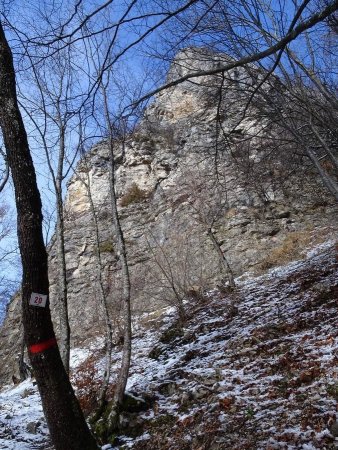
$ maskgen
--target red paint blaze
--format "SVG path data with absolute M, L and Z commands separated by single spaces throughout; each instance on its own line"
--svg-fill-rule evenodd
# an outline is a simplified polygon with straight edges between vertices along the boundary
M 39 353 L 44 351 L 48 349 L 57 345 L 57 342 L 55 338 L 51 338 L 51 339 L 41 342 L 37 344 L 34 344 L 29 347 L 29 352 L 34 354 L 35 353 Z

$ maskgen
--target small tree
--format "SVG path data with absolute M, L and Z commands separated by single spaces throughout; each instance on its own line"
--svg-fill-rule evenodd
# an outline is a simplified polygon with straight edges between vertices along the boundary
M 211 267 L 209 263 L 206 263 L 206 255 L 208 251 L 203 232 L 204 230 L 197 227 L 188 228 L 182 224 L 175 224 L 180 229 L 169 230 L 163 235 L 157 236 L 149 230 L 148 247 L 150 254 L 150 258 L 145 267 L 145 281 L 143 289 L 143 293 L 154 301 L 159 305 L 169 305 L 174 307 L 177 312 L 180 324 L 183 325 L 187 318 L 186 304 L 189 308 L 189 298 L 194 297 L 201 297 L 203 290 L 209 286 L 214 274 L 214 267 Z
M 70 347 L 70 328 L 68 314 L 68 286 L 65 247 L 64 193 L 63 188 L 73 163 L 77 157 L 76 149 L 72 155 L 70 149 L 77 148 L 75 140 L 77 136 L 75 123 L 77 117 L 74 113 L 75 107 L 74 103 L 76 78 L 73 72 L 70 55 L 68 49 L 57 53 L 51 58 L 41 64 L 35 64 L 30 56 L 33 75 L 31 80 L 33 93 L 23 99 L 24 108 L 34 128 L 35 139 L 41 149 L 43 148 L 55 198 L 56 226 L 55 230 L 56 242 L 57 275 L 56 280 L 57 287 L 56 294 L 56 308 L 59 320 L 60 338 L 60 350 L 65 369 L 69 373 Z
M 235 284 L 234 275 L 225 252 L 223 251 L 217 235 L 215 227 L 217 221 L 224 218 L 229 207 L 228 205 L 225 178 L 213 167 L 213 170 L 202 169 L 188 172 L 183 175 L 182 180 L 179 184 L 183 195 L 186 194 L 188 203 L 191 207 L 193 216 L 197 222 L 200 224 L 207 235 L 219 259 L 223 271 L 231 289 L 235 288 Z
M 85 169 L 76 174 L 77 177 L 85 187 L 88 199 L 94 238 L 94 245 L 95 265 L 96 271 L 95 276 L 98 289 L 98 294 L 104 317 L 105 327 L 105 347 L 106 353 L 104 374 L 98 400 L 98 408 L 93 417 L 94 420 L 101 416 L 104 407 L 106 403 L 106 396 L 109 385 L 111 373 L 111 368 L 113 329 L 111 314 L 109 308 L 109 301 L 104 282 L 104 267 L 102 255 L 102 248 L 100 238 L 100 233 L 97 207 L 94 203 L 92 192 L 92 181 L 89 173 L 90 169 L 87 155 L 83 155 L 82 162 L 82 167 Z

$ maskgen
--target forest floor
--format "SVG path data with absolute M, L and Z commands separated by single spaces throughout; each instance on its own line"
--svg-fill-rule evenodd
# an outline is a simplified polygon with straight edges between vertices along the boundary
M 338 246 L 331 241 L 308 252 L 304 259 L 270 271 L 264 275 L 257 277 L 246 275 L 237 280 L 237 288 L 232 292 L 216 289 L 186 303 L 187 320 L 183 327 L 179 326 L 175 311 L 169 308 L 138 318 L 134 324 L 133 351 L 132 365 L 127 388 L 137 406 L 121 415 L 121 428 L 112 447 L 104 444 L 103 449 L 168 450 L 217 450 L 221 449 L 244 450 L 291 450 L 338 449 Z M 30 379 L 20 385 L 8 388 L 0 393 L 0 448 L 10 450 L 50 449 L 47 429 L 36 389 Z M 104 356 L 101 340 L 95 340 L 90 348 L 76 349 L 72 352 L 72 379 L 83 407 L 88 412 L 92 409 L 103 372 Z M 113 373 L 118 369 L 120 358 L 120 349 L 115 347 Z

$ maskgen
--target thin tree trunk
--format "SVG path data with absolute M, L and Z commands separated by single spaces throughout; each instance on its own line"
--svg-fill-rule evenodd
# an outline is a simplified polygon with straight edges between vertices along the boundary
M 5 163 L 5 172 L 2 180 L 0 180 L 0 193 L 2 192 L 8 181 L 10 172 L 9 167 L 5 153 L 3 152 L 1 148 L 0 149 L 0 153 L 4 159 Z
M 112 215 L 113 224 L 115 229 L 117 244 L 121 266 L 122 286 L 122 299 L 123 313 L 124 335 L 122 358 L 121 366 L 114 394 L 114 401 L 119 407 L 122 403 L 129 373 L 131 354 L 131 340 L 132 336 L 131 327 L 131 311 L 130 300 L 131 292 L 129 268 L 128 263 L 124 237 L 119 218 L 117 207 L 117 202 L 115 190 L 114 161 L 113 143 L 110 142 L 110 162 L 109 166 L 110 185 L 109 187 L 110 191 Z
M 67 279 L 65 253 L 64 230 L 64 216 L 62 194 L 59 190 L 57 193 L 57 217 L 58 215 L 56 231 L 57 250 L 58 278 L 58 291 L 57 295 L 58 299 L 58 307 L 60 327 L 60 350 L 61 356 L 66 372 L 69 373 L 70 349 L 70 330 L 68 312 L 68 294 Z
M 60 350 L 61 356 L 66 372 L 69 373 L 70 351 L 70 330 L 68 312 L 68 296 L 67 275 L 66 268 L 64 231 L 64 213 L 62 193 L 63 170 L 65 151 L 65 130 L 59 114 L 60 143 L 59 148 L 59 153 L 57 173 L 55 181 L 56 204 L 57 210 L 57 226 L 56 230 L 57 238 L 57 254 L 58 276 L 58 291 L 57 295 L 58 299 L 58 304 L 60 327 Z
M 70 347 L 70 330 L 68 314 L 68 293 L 64 236 L 64 213 L 62 193 L 62 183 L 65 177 L 64 172 L 65 148 L 66 117 L 62 120 L 60 100 L 60 95 L 55 103 L 56 113 L 55 120 L 57 124 L 59 133 L 59 149 L 57 170 L 55 175 L 46 137 L 47 133 L 46 122 L 42 131 L 33 115 L 27 109 L 26 111 L 41 137 L 48 167 L 51 175 L 56 197 L 56 210 L 57 214 L 56 235 L 56 240 L 57 272 L 57 310 L 59 318 L 60 332 L 60 350 L 62 359 L 67 373 L 69 373 Z M 41 85 L 38 73 L 33 66 L 36 83 L 42 99 L 42 111 L 47 117 L 47 109 L 44 97 L 44 90 Z
M 317 158 L 313 150 L 306 146 L 305 150 L 313 164 L 316 168 L 324 184 L 334 197 L 335 197 L 336 201 L 338 201 L 338 186 L 336 182 L 331 178 L 323 168 Z
M 21 321 L 20 328 L 20 341 L 21 339 L 20 346 L 20 352 L 18 356 L 18 364 L 20 379 L 21 382 L 27 379 L 28 375 L 26 370 L 24 370 L 25 365 L 24 360 L 25 346 L 25 342 L 22 324 L 22 322 Z
M 128 378 L 131 358 L 132 333 L 131 324 L 131 291 L 130 276 L 123 230 L 122 231 L 117 205 L 117 200 L 115 188 L 115 171 L 113 131 L 110 121 L 106 91 L 104 90 L 106 124 L 109 131 L 108 141 L 109 149 L 109 188 L 111 203 L 112 219 L 117 242 L 117 247 L 119 254 L 119 258 L 121 265 L 122 287 L 123 325 L 124 323 L 124 336 L 121 367 L 119 373 L 114 394 L 114 406 L 108 420 L 110 429 L 115 428 L 120 407 L 122 404 Z
M 28 144 L 27 136 L 18 105 L 16 96 L 15 75 L 11 51 L 9 47 L 1 23 L 0 26 L 0 123 L 14 185 L 17 209 L 18 237 L 23 269 L 22 294 L 23 310 L 23 319 L 25 340 L 41 397 L 44 411 L 49 428 L 52 440 L 56 450 L 97 450 L 97 445 L 89 430 L 63 365 L 55 338 L 50 312 L 48 299 L 45 307 L 31 306 L 29 303 L 32 293 L 49 295 L 49 287 L 47 254 L 43 239 L 42 226 L 41 200 L 36 181 L 36 175 Z
M 96 276 L 99 289 L 99 295 L 103 309 L 105 321 L 106 333 L 106 358 L 104 375 L 98 401 L 99 403 L 98 411 L 94 415 L 94 420 L 100 416 L 102 412 L 102 409 L 106 400 L 106 395 L 109 385 L 111 373 L 111 356 L 113 343 L 112 342 L 113 327 L 112 324 L 109 311 L 107 297 L 105 293 L 102 275 L 103 271 L 103 266 L 100 247 L 99 226 L 95 207 L 92 196 L 90 182 L 89 174 L 87 169 L 87 181 L 80 178 L 86 189 L 94 228 L 95 244 L 97 264 L 97 271 Z
M 213 245 L 215 249 L 219 256 L 226 273 L 227 277 L 228 277 L 229 285 L 231 288 L 235 288 L 235 282 L 233 273 L 228 261 L 217 240 L 211 228 L 209 227 L 207 231 L 207 234 L 212 242 Z
M 337 171 L 338 169 L 338 159 L 334 153 L 331 150 L 329 146 L 326 142 L 321 136 L 320 134 L 312 123 L 311 122 L 313 121 L 310 121 L 310 125 L 311 129 L 314 133 L 321 144 L 330 158 Z

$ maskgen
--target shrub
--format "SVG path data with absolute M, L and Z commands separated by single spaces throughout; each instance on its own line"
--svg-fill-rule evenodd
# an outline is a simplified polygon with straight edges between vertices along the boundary
M 96 357 L 92 355 L 80 364 L 75 373 L 73 374 L 72 379 L 73 384 L 76 390 L 78 399 L 85 416 L 87 416 L 95 410 L 98 406 L 97 398 L 100 389 L 101 381 L 98 377 L 96 366 L 97 362 Z
M 135 183 L 133 183 L 128 190 L 125 195 L 123 195 L 120 201 L 121 207 L 125 207 L 133 203 L 137 203 L 141 202 L 147 198 L 148 196 L 147 192 L 139 188 L 139 186 Z

